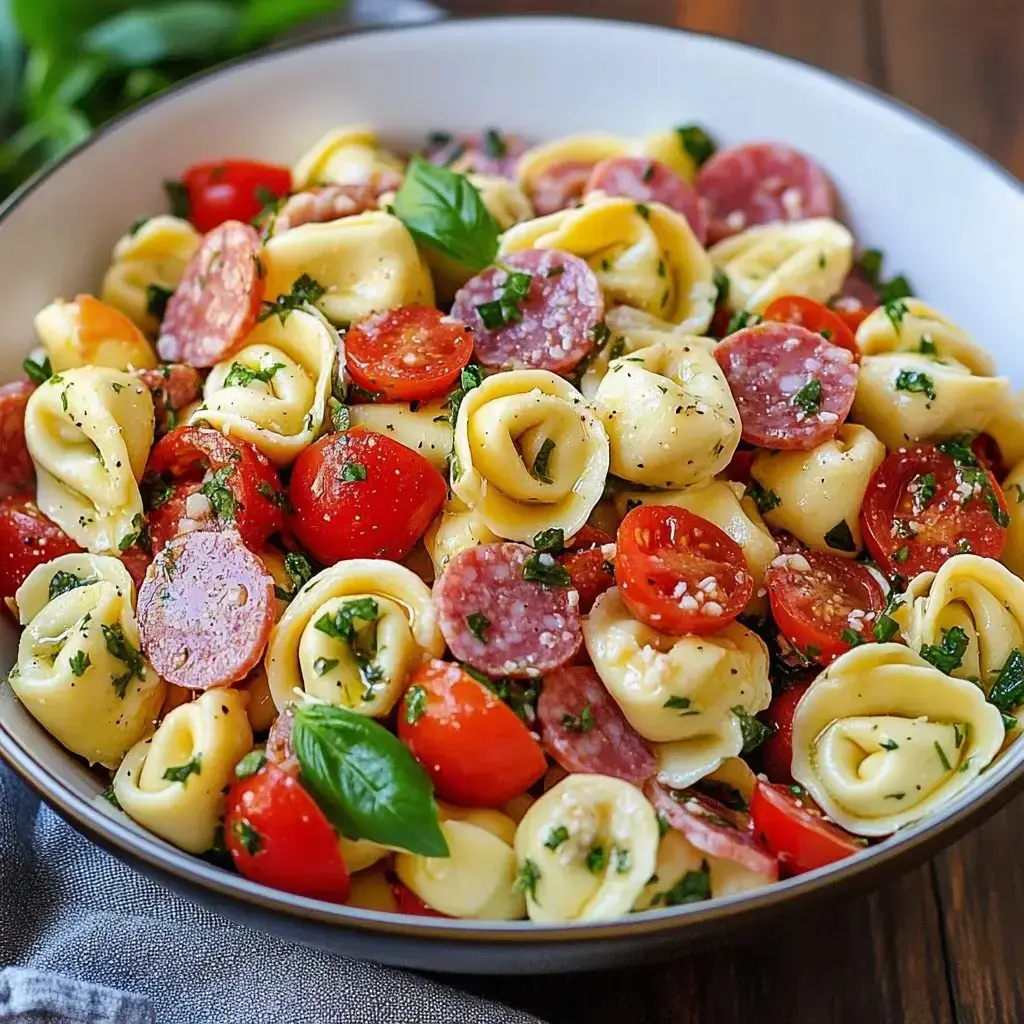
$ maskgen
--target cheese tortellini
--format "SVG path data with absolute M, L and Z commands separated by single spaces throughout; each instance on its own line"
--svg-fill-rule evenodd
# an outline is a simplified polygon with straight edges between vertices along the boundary
M 1016 464 L 1002 484 L 1010 520 L 1007 532 L 1007 539 L 1001 560 L 1016 575 L 1024 577 L 1024 459 Z
M 54 375 L 31 395 L 25 413 L 25 436 L 37 473 L 37 503 L 42 512 L 59 525 L 78 544 L 95 553 L 114 553 L 128 546 L 141 527 L 143 511 L 139 485 L 154 437 L 154 407 L 150 391 L 133 375 L 117 370 L 88 366 Z
M 280 710 L 295 700 L 297 690 L 319 700 L 372 717 L 386 715 L 403 694 L 410 674 L 426 659 L 441 657 L 445 647 L 427 585 L 414 573 L 398 563 L 373 559 L 352 559 L 338 563 L 313 577 L 296 595 L 271 633 L 266 658 L 266 669 L 275 702 Z
M 658 820 L 653 808 L 637 787 L 621 780 L 597 774 L 571 774 L 549 790 L 528 809 L 515 832 L 515 851 L 519 868 L 518 885 L 526 893 L 526 907 L 531 920 L 544 923 L 605 920 L 630 911 L 656 868 L 659 838 Z
M 627 609 L 616 587 L 599 596 L 584 624 L 585 645 L 595 668 L 633 728 L 645 739 L 666 746 L 657 750 L 663 775 L 673 788 L 684 788 L 718 768 L 725 758 L 738 755 L 743 747 L 742 720 L 767 707 L 771 697 L 767 649 L 760 637 L 734 621 L 712 635 L 669 636 L 635 619 Z
M 332 323 L 342 326 L 360 320 L 374 312 L 410 305 L 434 305 L 434 291 L 430 273 L 409 232 L 400 220 L 386 213 L 373 211 L 324 223 L 307 223 L 270 238 L 266 243 L 263 257 L 266 270 L 265 289 L 267 297 L 290 293 L 296 280 L 306 274 L 324 288 L 324 293 L 316 304 Z
M 353 427 L 360 426 L 388 436 L 421 455 L 440 472 L 446 473 L 452 449 L 453 435 L 446 398 L 414 404 L 375 402 L 355 405 L 348 407 L 349 421 Z
M 380 148 L 376 133 L 372 127 L 365 125 L 351 125 L 329 131 L 294 165 L 292 172 L 293 187 L 296 191 L 326 184 L 367 186 L 382 191 L 396 186 L 404 169 L 404 163 L 392 154 Z
M 740 416 L 728 385 L 707 341 L 697 337 L 684 337 L 651 345 L 611 361 L 608 371 L 597 390 L 595 404 L 610 439 L 610 473 L 645 486 L 668 488 L 689 486 L 712 477 L 727 466 L 740 440 Z
M 20 621 L 25 628 L 19 644 L 17 665 L 9 678 L 10 685 L 29 712 L 65 747 L 91 762 L 115 768 L 128 750 L 150 730 L 164 700 L 166 685 L 142 657 L 133 606 L 135 586 L 118 558 L 71 553 L 34 568 L 15 595 Z
M 90 295 L 82 294 L 69 303 L 59 298 L 39 312 L 35 319 L 35 328 L 55 373 L 79 367 L 98 366 L 122 370 L 151 368 L 157 364 L 156 353 L 142 332 L 124 313 Z
M 212 848 L 223 812 L 225 788 L 235 779 L 235 765 L 252 747 L 253 737 L 246 711 L 247 695 L 230 687 L 217 687 L 168 713 L 151 737 L 134 745 L 119 767 L 113 782 L 114 795 L 125 813 L 142 826 L 186 852 L 202 853 Z
M 638 204 L 626 198 L 609 198 L 595 194 L 580 206 L 541 217 L 510 229 L 502 237 L 499 255 L 531 248 L 564 250 L 586 260 L 597 277 L 606 296 L 616 303 L 630 306 L 677 325 L 688 333 L 701 334 L 710 322 L 716 298 L 712 263 L 682 215 L 660 203 Z
M 435 576 L 439 577 L 451 559 L 460 552 L 470 547 L 497 542 L 501 539 L 486 526 L 478 512 L 470 509 L 455 497 L 447 501 L 440 514 L 427 530 L 424 539 L 424 543 L 434 568 Z
M 214 366 L 205 382 L 203 402 L 192 415 L 191 422 L 203 421 L 218 430 L 250 442 L 277 466 L 288 466 L 318 437 L 325 421 L 332 384 L 337 348 L 336 333 L 321 315 L 313 311 L 296 310 L 289 313 L 283 324 L 277 316 L 268 317 L 247 337 L 245 346 L 230 358 Z
M 452 493 L 476 512 L 487 528 L 501 538 L 527 542 L 544 529 L 560 527 L 568 538 L 580 529 L 601 496 L 609 464 L 609 441 L 600 420 L 571 384 L 546 370 L 526 370 L 495 374 L 465 395 L 459 408 L 455 430 L 451 485 Z
M 852 265 L 853 237 L 847 229 L 837 222 L 825 217 L 800 221 L 773 223 L 751 227 L 712 246 L 709 253 L 714 265 L 724 273 L 729 283 L 727 306 L 734 311 L 746 309 L 761 313 L 773 300 L 786 295 L 800 295 L 823 303 L 842 290 L 842 284 Z
M 818 678 L 799 701 L 793 720 L 793 776 L 833 820 L 853 834 L 872 837 L 888 835 L 954 798 L 992 761 L 1003 743 L 1004 729 L 999 711 L 985 700 L 985 694 L 975 683 L 948 676 L 902 645 L 888 643 L 860 645 L 839 657 Z
M 886 456 L 885 446 L 865 427 L 846 423 L 837 432 L 835 437 L 808 451 L 758 451 L 751 466 L 751 476 L 768 496 L 764 518 L 771 526 L 788 532 L 812 549 L 852 557 L 862 548 L 860 511 L 869 482 Z

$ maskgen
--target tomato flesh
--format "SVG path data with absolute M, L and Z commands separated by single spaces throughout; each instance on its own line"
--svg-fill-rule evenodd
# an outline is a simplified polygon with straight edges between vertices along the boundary
M 254 161 L 229 159 L 222 161 L 196 163 L 187 168 L 180 179 L 188 194 L 189 206 L 189 219 L 198 231 L 205 234 L 230 219 L 249 223 L 269 201 L 286 196 L 292 189 L 291 169 L 283 166 Z
M 558 560 L 569 571 L 572 587 L 579 593 L 579 609 L 581 614 L 588 613 L 598 596 L 615 585 L 614 567 L 602 552 L 602 547 L 612 543 L 612 537 L 600 530 L 585 525 L 566 546 L 566 551 Z
M 440 918 L 447 918 L 448 916 L 432 908 L 418 897 L 406 886 L 396 878 L 391 878 L 388 882 L 395 900 L 397 912 L 405 915 Z
M 785 873 L 790 876 L 807 872 L 842 859 L 860 851 L 864 845 L 846 831 L 826 820 L 819 809 L 805 796 L 798 796 L 790 788 L 771 784 L 758 779 L 750 804 L 750 809 L 755 831 L 762 841 L 778 858 Z
M 498 807 L 525 791 L 543 776 L 548 766 L 544 753 L 525 725 L 507 705 L 457 664 L 435 660 L 427 662 L 414 672 L 398 713 L 398 735 L 431 777 L 438 795 L 462 807 Z
M 800 699 L 808 688 L 810 684 L 796 683 L 774 697 L 770 705 L 763 716 L 767 724 L 773 728 L 773 733 L 761 746 L 760 755 L 764 772 L 772 782 L 788 784 L 793 782 L 791 773 L 792 759 L 792 734 L 793 716 Z
M 0 499 L 0 598 L 13 598 L 18 589 L 34 568 L 65 554 L 82 552 L 81 548 L 55 523 L 41 513 L 32 494 L 16 494 Z
M 454 383 L 473 354 L 473 337 L 467 326 L 432 307 L 412 306 L 374 314 L 351 327 L 345 337 L 346 366 L 354 382 L 361 388 L 394 401 L 423 400 L 445 393 Z
M 860 352 L 855 340 L 853 332 L 846 322 L 836 312 L 821 304 L 803 296 L 791 295 L 778 298 L 769 304 L 763 315 L 764 320 L 789 323 L 799 325 L 824 336 L 828 341 L 851 352 L 856 362 L 860 361 Z
M 861 510 L 861 521 L 870 554 L 885 571 L 911 577 L 923 571 L 937 571 L 948 558 L 964 551 L 998 560 L 1005 548 L 1009 517 L 1003 493 L 993 474 L 980 465 L 968 446 L 959 442 L 945 447 L 956 454 L 956 459 L 936 447 L 924 446 L 901 450 L 889 455 L 872 477 Z
M 680 507 L 647 505 L 631 509 L 618 528 L 615 574 L 623 600 L 634 616 L 652 627 L 668 634 L 709 633 L 724 627 L 742 611 L 753 593 L 754 582 L 741 548 L 716 525 Z

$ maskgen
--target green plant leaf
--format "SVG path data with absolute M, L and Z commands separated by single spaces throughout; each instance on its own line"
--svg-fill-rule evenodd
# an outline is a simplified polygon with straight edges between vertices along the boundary
M 334 12 L 346 5 L 346 0 L 249 0 L 242 13 L 241 21 L 233 43 L 238 50 L 246 50 L 267 41 L 306 20 Z
M 153 0 L 86 0 L 9 0 L 19 30 L 27 45 L 54 52 L 73 53 L 78 50 L 80 38 L 89 28 L 105 19 L 128 9 L 152 6 Z
M 6 128 L 17 108 L 21 92 L 21 82 L 23 59 L 21 39 L 12 11 L 10 0 L 0 0 L 0 128 Z

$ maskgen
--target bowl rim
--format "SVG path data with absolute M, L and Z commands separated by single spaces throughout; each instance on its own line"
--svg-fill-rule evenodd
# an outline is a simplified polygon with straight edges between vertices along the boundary
M 531 921 L 497 922 L 418 917 L 345 907 L 270 889 L 182 851 L 95 805 L 96 798 L 84 799 L 52 776 L 21 737 L 0 717 L 0 756 L 32 790 L 77 828 L 105 848 L 140 862 L 159 877 L 169 876 L 191 889 L 195 887 L 300 921 L 417 940 L 519 944 L 609 941 L 661 934 L 690 926 L 697 930 L 735 917 L 749 923 L 771 911 L 797 909 L 828 890 L 846 888 L 870 875 L 880 875 L 902 860 L 909 866 L 950 843 L 1006 803 L 1024 787 L 1024 758 L 1005 758 L 993 768 L 983 788 L 977 780 L 949 804 L 943 812 L 918 821 L 879 844 L 832 865 L 746 893 L 604 921 L 538 924 Z M 334 45 L 346 38 L 382 33 L 429 33 L 468 23 L 536 23 L 539 31 L 550 21 L 689 36 L 704 45 L 743 50 L 760 58 L 781 62 L 848 87 L 918 123 L 1007 182 L 1024 200 L 1024 183 L 987 153 L 925 114 L 869 84 L 745 42 L 675 26 L 664 26 L 620 18 L 596 18 L 554 13 L 482 14 L 415 23 L 326 29 L 315 36 L 282 42 L 202 71 L 112 119 L 58 159 L 35 173 L 0 205 L 0 225 L 46 181 L 123 124 L 147 115 L 161 104 L 238 69 L 306 49 Z

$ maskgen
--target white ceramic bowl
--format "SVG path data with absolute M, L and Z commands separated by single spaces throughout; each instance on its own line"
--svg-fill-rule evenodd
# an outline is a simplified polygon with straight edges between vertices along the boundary
M 5 344 L 0 354 L 0 380 L 14 379 L 33 340 L 32 318 L 52 297 L 97 289 L 113 244 L 133 219 L 165 208 L 161 183 L 195 160 L 239 155 L 290 163 L 329 127 L 356 121 L 373 122 L 388 140 L 413 145 L 431 128 L 474 130 L 492 124 L 536 139 L 591 129 L 633 135 L 690 121 L 702 124 L 722 143 L 775 138 L 807 151 L 826 166 L 845 202 L 849 221 L 862 242 L 885 249 L 890 267 L 908 272 L 917 290 L 993 351 L 1005 373 L 1024 384 L 1024 352 L 1006 316 L 1021 287 L 1024 190 L 1015 179 L 938 126 L 870 90 L 791 61 L 727 41 L 652 27 L 574 19 L 524 17 L 439 23 L 330 39 L 239 62 L 166 95 L 110 126 L 13 197 L 0 215 Z M 480 923 L 396 917 L 341 908 L 268 890 L 175 850 L 137 827 L 99 798 L 100 783 L 41 730 L 5 688 L 0 688 L 0 754 L 71 822 L 134 866 L 236 918 L 311 943 L 365 957 L 438 970 L 536 972 L 622 963 L 683 948 L 839 891 L 906 867 L 957 835 L 1020 789 L 1024 743 L 1019 743 L 970 790 L 936 816 L 847 861 L 755 893 L 601 924 L 540 927 L 527 923 Z M 4 622 L 0 664 L 14 662 L 16 632 Z

